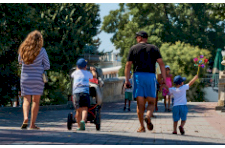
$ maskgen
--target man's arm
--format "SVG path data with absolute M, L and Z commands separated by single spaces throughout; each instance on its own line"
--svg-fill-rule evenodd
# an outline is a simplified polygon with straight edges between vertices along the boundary
M 132 61 L 127 61 L 125 68 L 125 87 L 126 89 L 126 84 L 131 85 L 129 81 L 130 72 L 132 64 Z
M 198 75 L 194 75 L 196 76 L 188 83 L 189 87 L 194 84 L 194 82 L 198 79 Z
M 158 60 L 157 58 L 157 63 L 158 63 L 160 67 L 161 73 L 163 80 L 163 81 L 161 82 L 166 83 L 166 72 L 164 63 L 162 59 L 163 58 L 159 58 Z

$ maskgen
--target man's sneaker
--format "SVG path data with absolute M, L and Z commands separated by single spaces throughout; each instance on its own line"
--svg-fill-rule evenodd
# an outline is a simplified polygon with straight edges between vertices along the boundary
M 125 106 L 123 110 L 124 110 L 125 112 L 126 108 Z
M 128 111 L 130 111 L 130 108 L 128 108 Z
M 179 126 L 179 129 L 182 136 L 183 134 L 184 136 L 185 132 L 182 126 Z
M 153 126 L 154 127 L 152 123 L 150 122 L 149 124 L 148 119 L 146 116 L 145 119 L 144 119 L 147 125 L 148 130 L 151 130 L 149 131 L 153 130 Z
M 80 130 L 85 130 L 85 123 L 82 119 L 82 121 L 80 121 Z

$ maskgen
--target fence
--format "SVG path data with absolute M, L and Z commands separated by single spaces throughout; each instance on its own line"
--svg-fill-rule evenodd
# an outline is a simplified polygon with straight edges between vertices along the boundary
M 205 78 L 202 78 L 200 79 L 202 83 L 203 82 L 205 85 L 206 86 L 210 87 L 214 87 L 218 88 L 219 76 L 219 74 L 215 74 L 214 79 L 212 79 L 213 75 L 214 74 L 207 74 L 206 73 Z

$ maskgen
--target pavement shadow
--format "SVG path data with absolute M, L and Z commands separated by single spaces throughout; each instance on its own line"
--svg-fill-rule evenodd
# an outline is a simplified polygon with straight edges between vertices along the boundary
M 66 123 L 67 121 L 67 116 L 70 111 L 71 110 L 57 110 L 53 111 L 39 111 L 38 116 L 36 121 L 37 125 L 40 125 L 41 123 L 41 127 L 51 126 L 51 125 L 55 127 L 61 127 L 63 126 L 58 123 L 62 122 Z M 19 127 L 22 125 L 23 121 L 23 113 L 21 112 L 10 112 L 2 114 L 1 115 L 0 122 L 0 126 L 11 127 Z M 29 116 L 29 121 L 30 119 L 30 114 Z
M 102 105 L 102 109 L 101 116 L 102 120 L 109 120 L 109 121 L 117 119 L 118 120 L 137 120 L 137 116 L 136 109 L 137 106 L 136 101 L 132 101 L 131 104 L 131 111 L 123 110 L 124 104 L 124 102 L 105 103 Z M 41 125 L 41 127 L 47 127 L 51 126 L 56 127 L 63 127 L 62 123 L 66 123 L 67 121 L 67 117 L 69 112 L 71 112 L 76 113 L 72 110 L 55 110 L 53 111 L 39 111 L 39 113 L 37 119 L 37 125 Z M 0 115 L 0 126 L 11 127 L 20 127 L 23 121 L 23 113 L 21 112 L 1 112 Z M 172 119 L 172 112 L 169 113 L 170 115 L 169 114 L 168 116 L 168 112 L 164 112 L 165 108 L 163 103 L 162 102 L 158 102 L 158 109 L 159 107 L 157 118 L 170 118 Z M 209 109 L 201 105 L 192 105 L 188 104 L 189 113 L 205 113 L 206 109 Z M 197 116 L 191 116 L 191 115 L 187 117 L 199 117 Z M 164 114 L 162 113 L 166 113 L 166 115 Z
M 0 139 L 0 144 L 20 144 L 18 145 L 27 144 L 31 144 L 29 145 L 36 144 L 68 144 L 72 145 L 76 144 L 83 145 L 90 144 L 101 145 L 105 144 L 106 145 L 221 145 L 221 144 L 210 142 L 193 141 L 181 140 L 178 139 L 174 140 L 170 139 L 152 138 L 132 136 L 106 134 L 99 132 L 97 133 L 99 134 L 93 133 L 72 132 L 42 131 L 37 131 L 39 130 L 34 131 L 28 130 L 24 131 L 18 130 L 1 130 Z

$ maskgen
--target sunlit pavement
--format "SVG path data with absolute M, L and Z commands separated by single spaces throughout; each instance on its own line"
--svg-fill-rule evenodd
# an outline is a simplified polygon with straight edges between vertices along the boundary
M 184 128 L 185 130 L 185 135 L 181 135 L 179 131 L 177 135 L 172 135 L 173 124 L 171 112 L 164 112 L 164 107 L 162 102 L 159 102 L 159 111 L 153 114 L 157 117 L 152 119 L 152 123 L 155 125 L 153 131 L 148 131 L 146 127 L 146 133 L 137 133 L 137 129 L 139 128 L 139 124 L 136 111 L 136 103 L 134 100 L 131 104 L 131 111 L 123 111 L 123 102 L 111 103 L 104 103 L 101 114 L 101 131 L 96 131 L 95 125 L 91 123 L 87 123 L 86 127 L 86 131 L 76 131 L 77 124 L 74 124 L 72 130 L 67 130 L 66 122 L 67 120 L 67 114 L 73 110 L 40 111 L 37 120 L 37 125 L 42 129 L 38 130 L 22 130 L 20 129 L 23 119 L 23 115 L 21 111 L 13 111 L 9 112 L 3 111 L 0 112 L 0 145 L 9 144 L 51 144 L 67 144 L 72 145 L 76 144 L 83 145 L 100 145 L 104 144 L 109 145 L 175 145 L 179 144 L 184 145 L 218 145 L 225 145 L 225 114 L 215 110 L 216 103 L 208 103 L 204 102 L 200 103 L 196 102 L 188 102 L 189 113 L 188 114 L 187 122 Z

